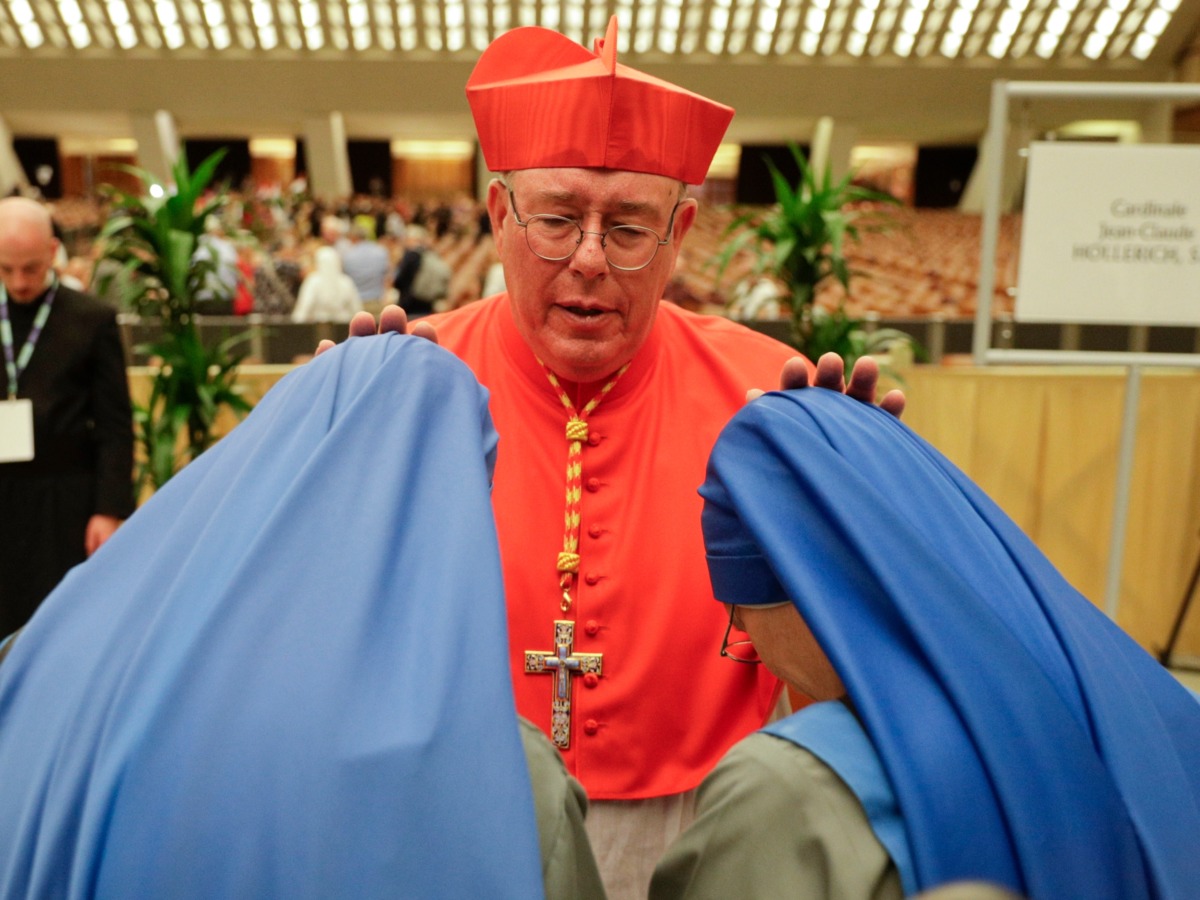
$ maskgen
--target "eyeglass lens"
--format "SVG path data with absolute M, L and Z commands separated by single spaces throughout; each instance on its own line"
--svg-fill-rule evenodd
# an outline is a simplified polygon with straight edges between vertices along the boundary
M 761 663 L 761 659 L 752 642 L 748 640 L 739 640 L 730 642 L 729 638 L 733 628 L 736 606 L 731 606 L 728 624 L 723 637 L 720 655 L 738 662 L 754 664 Z
M 748 640 L 729 642 L 725 648 L 725 656 L 738 662 L 755 663 L 760 663 L 761 659 L 752 642 Z

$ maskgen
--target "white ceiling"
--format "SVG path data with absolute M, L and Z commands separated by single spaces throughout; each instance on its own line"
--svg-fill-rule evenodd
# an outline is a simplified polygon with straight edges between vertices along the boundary
M 730 138 L 743 141 L 807 137 L 818 116 L 831 115 L 852 125 L 861 140 L 974 141 L 986 122 L 990 84 L 997 78 L 1066 81 L 1164 81 L 1173 78 L 1185 53 L 1199 54 L 1200 0 L 608 0 L 517 0 L 92 0 L 0 0 L 0 115 L 14 134 L 104 139 L 131 136 L 130 115 L 169 109 L 182 136 L 288 136 L 300 133 L 305 119 L 341 111 L 350 137 L 470 138 L 471 128 L 462 89 L 475 58 L 491 39 L 511 27 L 535 23 L 552 27 L 589 46 L 613 13 L 621 20 L 620 59 L 734 106 L 739 111 Z M 1103 104 L 1069 114 L 1110 118 L 1139 112 Z
M 582 42 L 602 32 L 614 12 L 623 23 L 620 52 L 686 58 L 696 54 L 763 61 L 794 58 L 1038 59 L 1053 63 L 1148 60 L 1179 9 L 1183 0 L 709 0 L 703 3 L 564 0 L 557 4 L 523 0 L 506 4 L 482 0 L 278 0 L 6 0 L 0 4 L 0 45 L 13 50 L 123 53 L 134 51 L 196 52 L 301 55 L 317 53 L 388 53 L 477 54 L 497 35 L 518 25 L 544 25 Z

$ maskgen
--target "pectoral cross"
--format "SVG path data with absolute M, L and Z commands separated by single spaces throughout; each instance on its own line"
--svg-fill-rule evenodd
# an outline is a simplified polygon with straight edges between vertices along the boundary
M 574 622 L 565 620 L 555 620 L 555 651 L 525 651 L 525 674 L 535 674 L 553 672 L 555 676 L 552 697 L 551 737 L 557 748 L 566 749 L 570 743 L 571 693 L 572 686 L 570 678 L 572 674 L 601 673 L 602 653 L 572 653 Z

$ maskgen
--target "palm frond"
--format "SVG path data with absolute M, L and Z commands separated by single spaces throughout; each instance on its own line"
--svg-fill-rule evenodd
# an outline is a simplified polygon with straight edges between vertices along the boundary
M 195 318 L 198 291 L 216 267 L 215 260 L 197 252 L 208 216 L 221 214 L 229 202 L 224 189 L 210 193 L 212 179 L 226 150 L 218 150 L 190 171 L 185 155 L 181 153 L 172 170 L 174 184 L 159 197 L 109 190 L 118 211 L 101 230 L 104 256 L 118 264 L 116 270 L 103 277 L 107 284 L 119 283 L 124 303 L 142 315 L 157 318 L 163 332 L 158 340 L 139 348 L 159 361 L 147 403 L 135 408 L 136 431 L 140 449 L 139 479 L 144 487 L 159 488 L 181 468 L 213 443 L 217 417 L 224 408 L 242 416 L 251 409 L 236 381 L 238 368 L 245 355 L 238 347 L 251 336 L 245 333 L 207 348 L 201 341 Z M 149 172 L 129 166 L 116 167 L 138 178 L 146 188 L 164 186 Z

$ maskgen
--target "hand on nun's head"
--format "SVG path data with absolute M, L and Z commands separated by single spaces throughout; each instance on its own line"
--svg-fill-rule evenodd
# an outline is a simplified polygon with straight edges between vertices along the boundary
M 817 363 L 815 378 L 811 386 L 823 389 L 835 390 L 862 402 L 874 403 L 879 374 L 878 363 L 871 357 L 862 357 L 856 361 L 852 371 L 849 384 L 845 383 L 843 359 L 836 353 L 831 351 L 822 355 Z M 786 391 L 810 387 L 808 367 L 804 359 L 798 356 L 787 361 L 781 373 L 780 389 Z M 879 402 L 879 406 L 885 411 L 899 419 L 902 414 L 907 400 L 901 390 L 891 390 Z M 747 392 L 747 403 L 762 395 L 765 391 L 754 389 Z
M 409 334 L 427 339 L 436 344 L 438 341 L 435 328 L 427 322 L 418 321 L 409 326 L 405 310 L 398 305 L 389 304 L 381 311 L 378 323 L 370 312 L 362 311 L 355 314 L 348 325 L 348 337 L 361 337 L 392 332 L 400 334 Z M 334 341 L 326 339 L 319 342 L 314 354 L 316 356 L 337 345 Z

